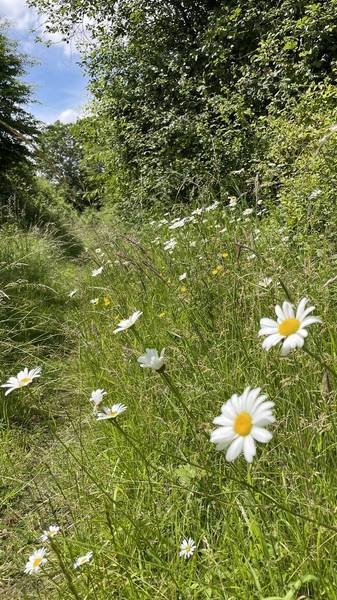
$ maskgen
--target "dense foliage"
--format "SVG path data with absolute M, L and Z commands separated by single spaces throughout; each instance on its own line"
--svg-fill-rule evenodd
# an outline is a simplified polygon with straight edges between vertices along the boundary
M 244 0 L 198 2 L 190 0 L 126 0 L 119 2 L 84 0 L 56 2 L 52 0 L 33 0 L 33 4 L 49 14 L 53 28 L 68 36 L 79 23 L 85 23 L 95 42 L 87 50 L 84 61 L 91 77 L 91 86 L 96 102 L 96 158 L 104 163 L 104 176 L 99 177 L 97 184 L 113 200 L 122 200 L 127 204 L 148 204 L 150 199 L 171 201 L 188 199 L 204 185 L 221 197 L 223 185 L 238 186 L 235 171 L 245 168 L 245 191 L 251 195 L 253 185 L 246 183 L 255 172 L 255 165 L 267 152 L 265 117 L 272 111 L 282 110 L 293 99 L 299 98 L 312 84 L 335 83 L 337 51 L 336 32 L 336 0 L 310 2 L 301 0 L 264 1 Z M 90 144 L 91 159 L 94 150 Z
M 18 53 L 17 44 L 7 38 L 4 32 L 0 30 L 0 167 L 0 180 L 1 188 L 6 185 L 8 172 L 11 168 L 19 166 L 29 160 L 32 148 L 29 143 L 33 141 L 37 133 L 37 124 L 33 117 L 27 112 L 26 107 L 31 100 L 31 91 L 29 86 L 20 79 L 24 75 L 26 58 Z

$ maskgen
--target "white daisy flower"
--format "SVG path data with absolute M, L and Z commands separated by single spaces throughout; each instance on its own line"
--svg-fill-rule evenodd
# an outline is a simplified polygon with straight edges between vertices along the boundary
M 198 208 L 191 212 L 193 213 L 190 213 L 194 216 L 199 216 L 205 212 L 205 208 L 201 207 L 202 208 Z
M 142 368 L 149 368 L 158 371 L 163 368 L 165 364 L 165 360 L 164 356 L 165 348 L 161 351 L 160 356 L 156 349 L 150 348 L 146 348 L 146 353 L 137 359 L 138 362 Z
M 268 396 L 260 395 L 261 388 L 252 389 L 248 386 L 241 395 L 234 394 L 221 408 L 221 415 L 214 419 L 213 423 L 220 426 L 212 432 L 210 438 L 211 442 L 215 443 L 218 450 L 222 450 L 227 449 L 226 456 L 226 460 L 230 462 L 233 461 L 243 452 L 246 462 L 251 463 L 256 453 L 255 441 L 266 443 L 270 441 L 272 435 L 264 426 L 274 423 L 275 419 L 272 413 L 273 402 L 265 401 Z
M 196 546 L 194 541 L 191 537 L 186 540 L 185 538 L 182 542 L 180 546 L 180 550 L 179 555 L 180 557 L 184 557 L 184 559 L 187 559 L 191 557 L 194 553 L 196 549 Z
M 254 211 L 254 209 L 252 208 L 248 208 L 244 210 L 242 214 L 245 216 L 247 216 L 251 215 Z
M 92 270 L 92 277 L 95 277 L 101 274 L 103 270 L 103 266 L 100 267 L 96 269 Z
M 45 542 L 53 538 L 59 533 L 60 529 L 60 527 L 56 525 L 52 525 L 46 530 L 44 530 L 42 536 L 40 537 L 40 541 L 42 542 Z
M 24 387 L 28 385 L 32 382 L 34 378 L 39 378 L 42 370 L 41 367 L 37 367 L 30 370 L 28 368 L 24 368 L 24 370 L 19 372 L 16 377 L 10 377 L 7 382 L 1 385 L 0 387 L 8 388 L 5 393 L 5 397 L 6 396 L 13 391 L 20 388 Z
M 96 409 L 100 403 L 103 399 L 104 395 L 108 394 L 107 393 L 104 389 L 97 389 L 93 391 L 92 391 L 91 395 L 90 400 L 94 405 Z
M 69 298 L 71 298 L 79 291 L 76 289 L 72 290 L 68 293 Z
M 259 336 L 267 336 L 263 342 L 262 347 L 267 350 L 281 342 L 283 342 L 281 350 L 281 355 L 285 356 L 293 349 L 297 347 L 303 347 L 305 338 L 308 334 L 306 328 L 313 323 L 321 323 L 321 319 L 313 316 L 307 316 L 316 308 L 313 306 L 305 307 L 308 301 L 306 298 L 302 298 L 294 314 L 294 306 L 289 301 L 284 301 L 282 307 L 278 305 L 274 308 L 277 317 L 277 321 L 267 318 L 261 318 L 260 323 L 261 328 L 259 331 Z
M 187 277 L 187 273 L 185 272 L 179 276 L 179 281 L 182 281 L 186 279 Z
M 25 567 L 24 572 L 30 575 L 38 573 L 40 569 L 47 561 L 45 557 L 47 549 L 43 547 L 37 550 L 30 555 Z
M 91 299 L 90 302 L 91 304 L 96 305 L 98 304 L 99 300 L 99 298 L 93 298 L 95 299 Z
M 208 212 L 215 210 L 219 205 L 219 201 L 215 201 L 213 204 L 205 208 L 205 211 Z
M 126 406 L 120 403 L 116 403 L 118 404 L 115 404 L 110 407 L 104 407 L 102 412 L 98 412 L 96 416 L 97 420 L 105 420 L 113 418 L 115 418 L 120 414 L 124 412 L 127 408 Z
M 172 230 L 183 227 L 184 225 L 190 221 L 190 219 L 189 217 L 185 217 L 183 218 L 175 219 L 168 228 L 168 229 Z
M 128 318 L 119 322 L 116 329 L 112 333 L 115 334 L 128 329 L 136 323 L 136 322 L 143 313 L 142 312 L 137 310 Z
M 266 277 L 264 278 L 258 282 L 258 285 L 264 288 L 267 288 L 272 282 L 273 281 L 271 277 Z
M 172 239 L 168 240 L 165 242 L 163 247 L 165 251 L 168 251 L 173 250 L 177 243 L 177 242 L 174 238 L 170 238 Z
M 81 566 L 90 562 L 93 556 L 93 552 L 91 551 L 88 552 L 88 553 L 82 556 L 79 556 L 76 560 L 73 565 L 73 568 L 76 569 Z

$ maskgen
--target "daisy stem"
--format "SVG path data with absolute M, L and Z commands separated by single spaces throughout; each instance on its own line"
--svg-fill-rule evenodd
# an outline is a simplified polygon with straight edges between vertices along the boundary
M 335 370 L 331 367 L 318 355 L 312 352 L 307 348 L 304 345 L 303 349 L 308 355 L 319 363 L 323 368 L 327 370 L 336 378 L 337 378 L 337 374 Z
M 161 371 L 160 374 L 164 380 L 167 385 L 178 400 L 184 409 L 186 413 L 191 420 L 193 420 L 193 415 L 190 410 L 187 406 L 181 394 L 172 381 L 170 377 L 165 371 Z
M 73 583 L 71 575 L 68 570 L 63 560 L 62 556 L 56 543 L 51 539 L 50 540 L 50 545 L 54 552 L 56 556 L 61 569 L 66 579 L 68 586 L 69 589 L 76 600 L 81 600 L 80 596 L 77 591 Z

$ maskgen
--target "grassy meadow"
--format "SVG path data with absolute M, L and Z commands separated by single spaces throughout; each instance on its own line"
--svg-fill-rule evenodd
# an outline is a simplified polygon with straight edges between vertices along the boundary
M 1 547 L 0 596 L 7 599 L 156 600 L 333 600 L 337 598 L 336 543 L 337 528 L 336 413 L 336 315 L 337 283 L 334 279 L 337 256 L 331 239 L 318 233 L 297 237 L 278 216 L 265 217 L 232 201 L 230 205 L 211 204 L 191 216 L 191 207 L 186 214 L 166 214 L 136 227 L 83 224 L 77 233 L 85 245 L 82 254 L 73 259 L 63 253 L 60 242 L 33 230 L 22 234 L 12 225 L 1 233 L 0 259 L 1 281 L 1 384 L 25 368 L 42 367 L 42 374 L 29 385 L 5 395 L 1 389 Z M 274 404 L 275 423 L 267 427 L 274 437 L 266 444 L 258 442 L 255 460 L 249 465 L 242 455 L 230 464 L 210 440 L 214 419 L 227 399 L 249 387 L 261 389 Z M 260 318 L 275 318 L 274 307 L 288 299 L 296 305 L 306 296 L 323 322 L 311 325 L 303 347 L 282 358 L 279 345 L 266 352 L 258 335 Z M 121 403 L 128 408 L 114 419 L 97 421 L 90 396 L 96 388 L 107 391 L 100 407 Z M 147 348 L 165 349 L 166 371 L 141 368 L 137 361 Z M 47 548 L 47 561 L 35 575 L 23 573 L 30 554 L 42 547 Z M 135 324 L 127 330 L 113 334 L 119 322 L 137 311 L 143 312 Z M 192 537 L 196 547 L 190 559 L 179 555 L 181 541 Z M 61 527 L 56 536 L 41 543 L 40 536 L 51 524 Z M 89 561 L 74 570 L 75 559 L 92 551 Z M 102 272 L 92 277 L 93 270 L 102 268 Z

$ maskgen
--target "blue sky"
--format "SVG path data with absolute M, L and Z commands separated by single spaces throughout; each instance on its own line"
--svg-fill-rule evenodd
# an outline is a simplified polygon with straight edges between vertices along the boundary
M 58 35 L 53 35 L 51 47 L 47 47 L 43 44 L 35 42 L 35 34 L 31 29 L 36 29 L 40 35 L 44 35 L 41 18 L 34 9 L 28 7 L 25 0 L 0 0 L 0 19 L 6 18 L 10 24 L 7 34 L 10 38 L 19 41 L 19 50 L 27 54 L 40 63 L 29 68 L 26 79 L 34 88 L 34 97 L 38 102 L 29 106 L 29 111 L 39 119 L 47 123 L 51 123 L 58 119 L 64 122 L 73 122 L 81 112 L 88 100 L 86 89 L 86 80 L 78 64 L 79 55 L 74 45 L 69 46 L 62 41 Z

